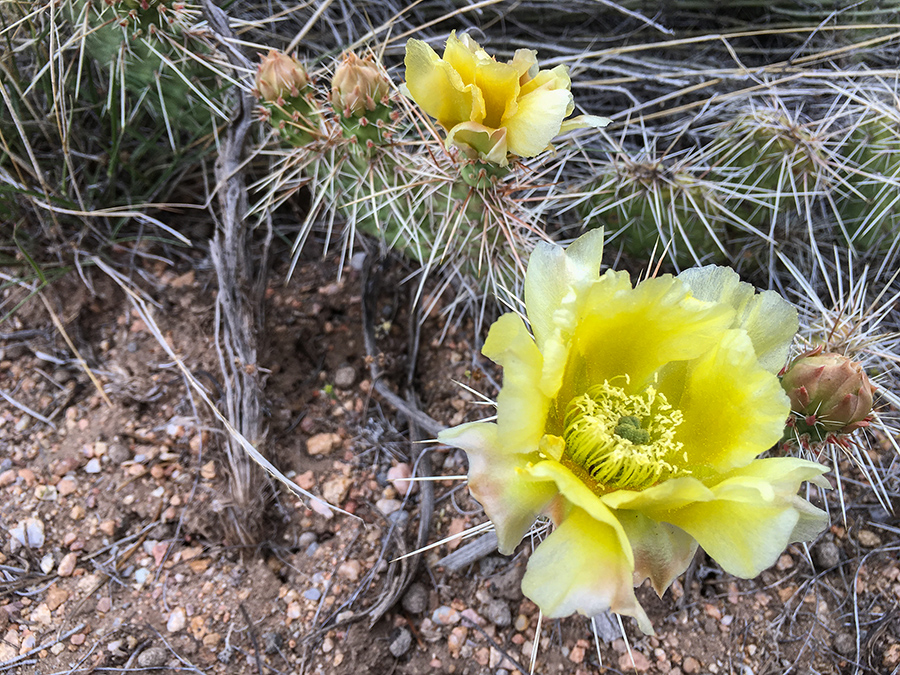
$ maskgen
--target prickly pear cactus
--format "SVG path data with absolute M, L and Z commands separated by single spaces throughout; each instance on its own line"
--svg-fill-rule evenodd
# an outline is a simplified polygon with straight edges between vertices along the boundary
M 881 115 L 864 117 L 848 134 L 840 150 L 851 170 L 846 172 L 845 184 L 841 186 L 836 197 L 837 211 L 841 216 L 850 243 L 857 249 L 865 252 L 875 249 L 886 250 L 893 244 L 900 222 L 900 191 L 896 186 L 900 178 L 900 116 Z
M 219 109 L 217 83 L 210 69 L 199 62 L 210 52 L 209 47 L 187 29 L 199 15 L 199 11 L 182 3 L 168 0 L 74 0 L 69 18 L 84 43 L 86 53 L 108 77 L 109 109 L 114 110 L 123 105 L 124 95 L 116 92 L 123 85 L 131 101 L 139 101 L 158 117 L 166 117 L 169 129 L 186 130 L 192 133 L 207 133 L 211 128 L 211 112 Z M 127 112 L 123 109 L 118 116 L 123 119 Z
M 801 120 L 789 117 L 782 109 L 759 108 L 741 113 L 724 124 L 711 149 L 716 180 L 727 181 L 734 186 L 733 208 L 752 225 L 761 229 L 767 229 L 779 214 L 798 208 L 794 196 L 800 193 L 808 195 L 818 190 L 826 175 L 822 168 L 826 165 L 823 143 Z
M 628 156 L 623 154 L 601 169 L 600 178 L 590 183 L 584 191 L 588 193 L 579 208 L 585 227 L 604 227 L 610 235 L 610 245 L 620 244 L 625 252 L 638 260 L 648 260 L 655 248 L 658 257 L 666 248 L 668 256 L 680 269 L 694 264 L 722 261 L 725 254 L 723 240 L 725 229 L 718 198 L 709 184 L 699 177 L 689 162 L 664 161 L 654 157 Z
M 430 135 L 424 138 L 412 119 L 402 117 L 386 73 L 371 59 L 346 53 L 334 73 L 327 97 L 316 88 L 297 58 L 271 52 L 260 65 L 254 91 L 260 100 L 259 117 L 274 130 L 288 149 L 281 167 L 265 183 L 268 190 L 253 209 L 259 211 L 286 199 L 278 194 L 306 187 L 313 193 L 310 218 L 323 217 L 330 223 L 337 219 L 346 223 L 344 238 L 352 242 L 357 233 L 367 234 L 427 269 L 437 265 L 451 267 L 481 287 L 498 285 L 510 288 L 516 284 L 535 239 L 520 225 L 534 220 L 500 183 L 510 169 L 493 167 L 443 150 Z M 308 221 L 294 247 L 301 248 L 311 226 Z

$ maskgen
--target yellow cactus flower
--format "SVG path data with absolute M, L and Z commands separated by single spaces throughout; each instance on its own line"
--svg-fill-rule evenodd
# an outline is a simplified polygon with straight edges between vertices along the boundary
M 519 49 L 508 63 L 497 62 L 467 34 L 457 38 L 455 31 L 450 34 L 442 58 L 424 42 L 411 38 L 406 45 L 406 88 L 411 97 L 448 132 L 447 142 L 461 148 L 470 159 L 506 166 L 508 153 L 531 158 L 548 148 L 553 138 L 572 129 L 605 126 L 610 120 L 592 116 L 581 116 L 565 120 L 575 110 L 570 81 L 566 66 L 558 66 L 550 70 L 538 70 L 535 50 Z
M 688 565 L 698 544 L 728 572 L 749 579 L 773 564 L 789 542 L 810 540 L 827 525 L 826 514 L 796 495 L 804 480 L 827 488 L 823 465 L 791 457 L 756 459 L 780 440 L 791 406 L 777 378 L 797 326 L 797 312 L 774 291 L 758 293 L 728 268 L 710 266 L 645 280 L 634 287 L 625 271 L 599 274 L 604 236 L 600 230 L 585 234 L 566 249 L 541 243 L 531 256 L 526 274 L 525 301 L 533 337 L 518 314 L 504 314 L 491 328 L 482 352 L 504 368 L 504 383 L 497 399 L 497 421 L 468 423 L 440 433 L 439 440 L 468 452 L 470 489 L 496 527 L 501 552 L 510 555 L 538 517 L 548 517 L 555 527 L 530 558 L 521 588 L 551 618 L 579 612 L 590 617 L 608 609 L 635 617 L 644 632 L 653 631 L 632 587 L 647 578 L 660 595 Z

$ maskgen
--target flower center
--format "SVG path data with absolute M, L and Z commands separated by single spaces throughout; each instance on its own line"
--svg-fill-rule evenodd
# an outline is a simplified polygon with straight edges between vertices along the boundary
M 651 386 L 638 394 L 630 394 L 606 381 L 572 400 L 566 408 L 565 422 L 563 463 L 590 477 L 601 490 L 620 489 L 640 490 L 655 484 L 664 474 L 685 473 L 670 462 L 681 450 L 683 444 L 675 440 L 675 429 L 683 420 L 681 411 L 673 409 L 664 395 Z

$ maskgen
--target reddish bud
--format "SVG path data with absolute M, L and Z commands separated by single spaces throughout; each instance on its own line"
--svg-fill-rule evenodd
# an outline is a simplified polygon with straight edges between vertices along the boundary
M 797 357 L 787 369 L 782 378 L 782 386 L 790 398 L 793 412 L 803 420 L 797 420 L 797 429 L 802 433 L 809 433 L 817 440 L 822 440 L 830 434 L 847 434 L 868 424 L 873 404 L 873 387 L 860 364 L 843 355 L 830 353 L 820 353 L 821 349 Z

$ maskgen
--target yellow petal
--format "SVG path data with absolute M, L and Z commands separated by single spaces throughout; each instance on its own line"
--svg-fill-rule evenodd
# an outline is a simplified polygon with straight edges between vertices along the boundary
M 776 376 L 759 365 L 752 343 L 744 331 L 732 329 L 725 332 L 719 343 L 707 347 L 707 353 L 691 362 L 687 368 L 682 391 L 677 390 L 683 383 L 673 384 L 670 378 L 663 378 L 659 386 L 670 402 L 682 411 L 685 418 L 676 431 L 676 439 L 683 444 L 688 466 L 710 466 L 719 472 L 745 465 L 779 441 L 783 433 L 785 421 L 790 413 L 790 403 Z
M 441 126 L 448 130 L 462 122 L 484 120 L 484 102 L 478 89 L 472 84 L 464 83 L 459 74 L 446 62 L 440 59 L 431 47 L 419 40 L 411 39 L 407 42 L 405 61 L 407 88 L 413 99 L 427 113 L 436 118 Z
M 628 374 L 632 390 L 640 390 L 651 383 L 651 376 L 666 363 L 698 358 L 710 349 L 720 340 L 722 332 L 733 320 L 733 310 L 726 306 L 703 302 L 693 297 L 685 285 L 668 275 L 646 280 L 633 289 L 621 283 L 627 274 L 608 271 L 591 290 L 582 319 L 574 335 L 561 396 L 583 392 L 593 385 Z
M 557 461 L 545 460 L 526 467 L 527 473 L 536 480 L 551 481 L 556 484 L 557 490 L 567 501 L 583 510 L 594 519 L 604 523 L 615 531 L 619 539 L 619 547 L 623 549 L 624 554 L 630 565 L 633 565 L 633 557 L 623 528 L 613 513 L 601 499 L 596 495 L 578 478 L 568 469 Z
M 440 442 L 465 450 L 469 460 L 468 486 L 472 495 L 484 508 L 486 514 L 493 523 L 498 536 L 500 553 L 511 554 L 539 515 L 557 494 L 555 486 L 544 481 L 534 480 L 520 468 L 525 458 L 510 454 L 508 448 L 500 445 L 496 424 L 476 422 L 442 431 L 437 438 Z
M 688 284 L 696 297 L 705 300 L 730 304 L 736 311 L 733 327 L 746 330 L 752 341 L 761 365 L 772 372 L 778 372 L 785 364 L 792 340 L 798 328 L 797 310 L 775 291 L 756 292 L 751 285 L 740 281 L 739 275 L 729 268 L 717 266 L 707 266 L 700 268 L 692 268 L 681 273 L 678 278 Z
M 828 525 L 828 515 L 795 495 L 803 481 L 814 479 L 827 469 L 814 463 L 792 458 L 772 458 L 753 462 L 746 467 L 733 471 L 720 484 L 711 486 L 715 499 L 696 503 L 662 514 L 651 514 L 686 531 L 697 540 L 702 548 L 728 572 L 744 578 L 752 578 L 775 563 L 784 548 L 793 541 L 809 541 Z
M 533 92 L 540 88 L 551 89 L 562 89 L 569 90 L 571 87 L 571 80 L 569 76 L 567 67 L 561 65 L 548 70 L 541 70 L 531 79 L 522 85 L 521 93 L 523 96 Z
M 674 579 L 685 571 L 690 563 L 697 549 L 697 542 L 684 531 L 667 523 L 658 523 L 636 511 L 617 511 L 616 515 L 623 526 L 632 548 L 635 560 L 634 585 L 639 585 L 645 578 L 649 578 L 655 591 L 661 597 Z
M 475 74 L 478 61 L 478 51 L 482 49 L 469 36 L 464 34 L 461 39 L 457 37 L 454 29 L 449 35 L 442 58 L 458 73 L 463 83 L 469 85 L 475 84 Z
M 492 60 L 478 64 L 476 71 L 476 84 L 482 94 L 485 104 L 485 116 L 483 121 L 485 125 L 496 128 L 504 126 L 504 121 L 507 115 L 516 109 L 519 90 L 519 74 L 514 66 Z
M 656 520 L 665 520 L 665 514 L 671 511 L 676 510 L 699 501 L 710 501 L 715 496 L 711 490 L 698 480 L 692 477 L 680 477 L 671 479 L 641 491 L 618 490 L 606 494 L 600 497 L 604 504 L 613 509 L 622 510 L 636 510 L 648 514 Z
M 562 121 L 569 113 L 574 106 L 571 92 L 566 89 L 552 89 L 540 88 L 519 97 L 514 113 L 502 121 L 509 133 L 508 141 L 511 152 L 522 157 L 532 157 L 543 152 L 560 132 Z
M 465 122 L 458 125 L 449 131 L 447 137 L 447 144 L 456 146 L 461 148 L 467 157 L 480 160 L 502 166 L 508 166 L 507 132 L 505 128 L 497 129 L 492 129 L 476 122 Z
M 572 130 L 586 128 L 603 128 L 612 122 L 609 118 L 590 115 L 580 115 L 563 121 L 559 133 L 560 135 Z
M 635 617 L 642 631 L 653 635 L 653 630 L 648 618 L 635 597 L 632 585 L 633 568 L 620 543 L 620 538 L 615 529 L 603 522 L 598 521 L 582 509 L 573 507 L 554 531 L 538 547 L 529 560 L 522 584 L 523 593 L 538 605 L 544 615 L 550 618 L 564 617 L 576 612 L 591 617 L 610 609 L 614 612 Z
M 532 327 L 537 345 L 542 349 L 545 340 L 557 333 L 565 333 L 567 339 L 577 321 L 577 296 L 585 294 L 588 288 L 598 280 L 602 260 L 604 236 L 602 228 L 586 233 L 565 249 L 555 244 L 540 242 L 531 255 L 526 273 L 525 288 L 525 299 L 528 317 Z
M 482 350 L 483 354 L 504 368 L 503 386 L 497 398 L 498 408 L 497 424 L 504 446 L 514 452 L 524 453 L 537 451 L 540 440 L 544 433 L 544 425 L 550 400 L 533 384 L 540 379 L 543 362 L 542 356 L 520 317 L 512 312 L 500 317 L 491 328 Z
M 516 70 L 520 77 L 520 83 L 523 84 L 529 80 L 533 79 L 538 72 L 537 59 L 537 51 L 529 49 L 517 49 L 512 60 L 509 62 Z

